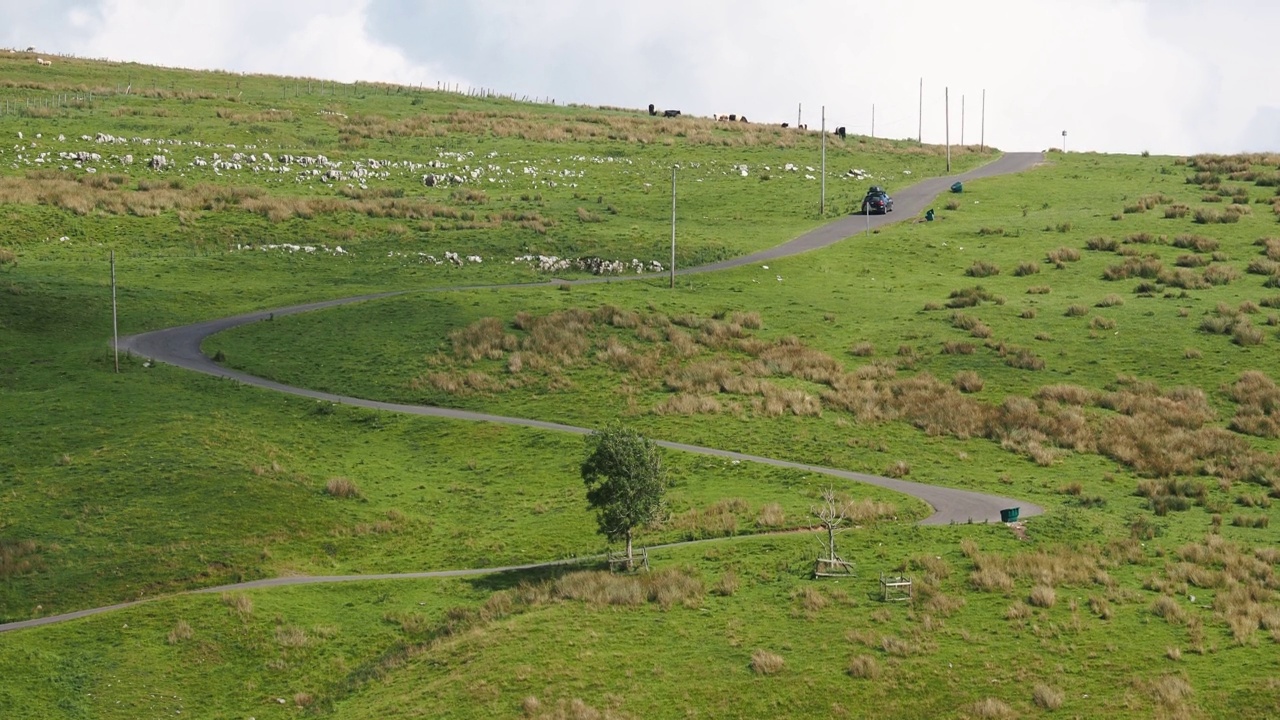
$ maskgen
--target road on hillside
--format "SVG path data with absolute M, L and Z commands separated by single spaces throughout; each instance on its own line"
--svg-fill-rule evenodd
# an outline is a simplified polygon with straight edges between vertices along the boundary
M 202 354 L 201 343 L 212 334 L 253 322 L 412 292 L 396 291 L 337 299 L 255 312 L 121 338 L 120 348 L 135 355 L 194 371 L 296 396 L 378 410 L 467 421 L 488 422 L 579 434 L 590 433 L 590 429 L 533 419 L 502 416 L 448 408 L 382 402 L 295 387 L 220 366 Z M 958 176 L 930 178 L 894 193 L 895 213 L 879 216 L 851 215 L 822 226 L 781 245 L 745 256 L 676 271 L 680 275 L 698 274 L 761 262 L 819 249 L 866 231 L 918 214 L 953 183 L 1028 170 L 1044 160 L 1041 153 L 1010 153 L 991 163 Z M 934 512 L 920 523 L 924 525 L 999 521 L 1001 509 L 1018 507 L 1023 518 L 1042 514 L 1043 508 L 1029 502 L 1005 497 L 694 445 L 658 440 L 657 445 L 674 450 L 817 473 L 889 489 L 925 501 Z M 392 574 L 272 578 L 193 591 L 214 592 L 309 583 L 467 576 L 550 567 L 577 561 L 571 560 L 529 565 Z M 142 600 L 0 625 L 0 632 L 44 625 L 137 605 L 148 600 Z M 432 291 L 526 287 L 554 284 L 549 283 L 441 288 Z M 589 278 L 569 282 L 579 284 L 653 278 L 649 275 L 618 278 Z

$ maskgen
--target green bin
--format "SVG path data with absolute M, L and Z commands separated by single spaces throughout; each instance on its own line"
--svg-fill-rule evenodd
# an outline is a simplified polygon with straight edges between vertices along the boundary
M 1015 508 L 1003 509 L 1000 512 L 1002 522 L 1009 523 L 1017 521 L 1020 508 L 1016 507 Z
M 963 186 L 962 182 L 956 182 L 950 186 L 951 192 L 955 193 L 959 193 L 963 192 Z

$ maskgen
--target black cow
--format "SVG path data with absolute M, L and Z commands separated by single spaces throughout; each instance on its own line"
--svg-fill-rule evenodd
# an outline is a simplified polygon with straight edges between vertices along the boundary
M 844 126 L 836 127 L 835 134 L 842 139 L 842 140 L 846 138 L 846 129 Z
M 669 109 L 663 111 L 663 116 L 669 118 L 677 117 L 681 114 L 681 110 Z
M 654 104 L 650 103 L 648 106 L 648 109 L 650 116 L 654 116 L 657 114 L 656 109 Z

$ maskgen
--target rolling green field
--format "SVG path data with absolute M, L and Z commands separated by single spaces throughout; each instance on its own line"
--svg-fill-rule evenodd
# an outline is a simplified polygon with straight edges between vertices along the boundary
M 0 55 L 0 623 L 149 597 L 140 606 L 0 636 L 0 716 L 17 718 L 254 717 L 861 717 L 886 706 L 906 717 L 1273 717 L 1280 712 L 1280 533 L 1269 525 L 1280 490 L 1280 360 L 1280 229 L 1275 220 L 1280 157 L 1123 157 L 1053 153 L 1033 172 L 975 182 L 936 201 L 937 222 L 902 222 L 807 255 L 667 283 L 671 165 L 679 164 L 681 268 L 770 247 L 848 211 L 872 181 L 894 190 L 944 170 L 940 148 L 857 137 L 828 140 L 828 216 L 817 214 L 819 134 L 607 108 L 550 106 L 392 86 L 183 71 L 66 59 L 46 68 L 24 53 Z M 316 390 L 599 427 L 618 417 L 657 438 L 1025 498 L 1047 509 L 1023 525 L 918 526 L 923 504 L 873 487 L 840 486 L 859 507 L 858 525 L 837 537 L 855 577 L 814 581 L 811 509 L 829 478 L 668 452 L 671 516 L 640 543 L 705 542 L 651 551 L 652 573 L 611 576 L 596 564 L 471 578 L 372 581 L 200 594 L 178 592 L 267 577 L 408 572 L 586 558 L 603 551 L 578 473 L 583 440 L 551 432 L 377 413 L 266 392 L 126 356 L 113 372 L 108 252 L 115 251 L 122 335 L 307 301 L 396 289 L 406 295 L 245 326 L 210 338 L 204 350 L 231 367 Z M 916 595 L 909 603 L 882 600 L 879 575 L 911 575 Z M 630 282 L 556 285 L 614 264 Z M 975 167 L 996 155 L 953 147 L 954 172 Z

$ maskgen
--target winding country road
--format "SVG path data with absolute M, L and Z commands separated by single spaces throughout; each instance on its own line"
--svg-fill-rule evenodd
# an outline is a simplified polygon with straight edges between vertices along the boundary
M 271 390 L 319 400 L 391 412 L 512 425 L 579 434 L 590 433 L 590 429 L 532 419 L 501 416 L 447 408 L 383 402 L 299 388 L 219 366 L 200 352 L 201 344 L 209 336 L 228 329 L 273 317 L 312 311 L 402 294 L 409 291 L 397 291 L 338 299 L 261 311 L 121 338 L 120 348 L 133 354 L 187 369 Z M 879 216 L 850 215 L 820 227 L 779 246 L 713 264 L 677 270 L 677 275 L 691 275 L 742 266 L 823 248 L 868 230 L 919 214 L 955 181 L 966 181 L 1028 170 L 1044 160 L 1041 153 L 1010 153 L 989 164 L 957 176 L 927 179 L 895 193 L 895 213 Z M 1041 507 L 1016 499 L 687 444 L 657 440 L 658 445 L 675 450 L 811 472 L 881 487 L 923 500 L 935 510 L 921 525 L 999 521 L 1001 509 L 1019 507 L 1021 518 L 1042 514 Z M 532 569 L 570 563 L 578 560 L 563 560 L 546 563 L 489 568 L 374 575 L 320 576 L 271 578 L 192 591 L 204 593 L 298 584 L 397 579 L 455 577 Z M 54 623 L 135 605 L 151 600 L 147 599 L 0 625 L 1 632 Z M 593 278 L 570 281 L 579 284 L 654 277 L 649 275 L 620 278 Z M 528 288 L 547 283 L 504 286 Z M 433 291 L 448 291 L 468 288 L 440 288 Z

